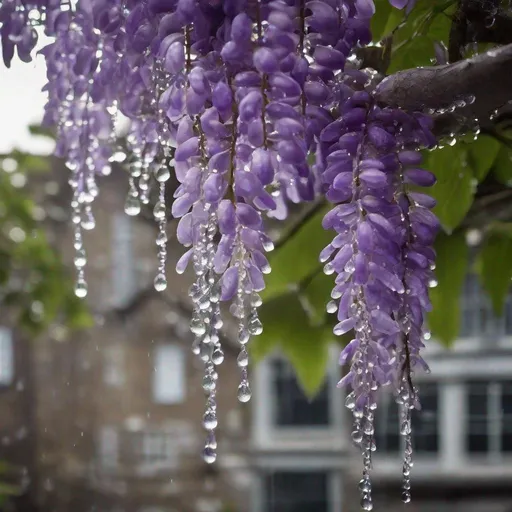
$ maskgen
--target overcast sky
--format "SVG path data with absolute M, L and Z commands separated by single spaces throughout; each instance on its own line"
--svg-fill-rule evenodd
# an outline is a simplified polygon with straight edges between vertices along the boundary
M 51 141 L 42 137 L 32 137 L 28 131 L 28 125 L 40 122 L 42 118 L 45 101 L 45 94 L 40 91 L 46 82 L 44 60 L 42 56 L 37 56 L 32 63 L 24 63 L 14 58 L 10 69 L 6 69 L 0 58 L 0 153 L 4 153 L 16 148 L 34 153 L 49 153 L 53 150 Z

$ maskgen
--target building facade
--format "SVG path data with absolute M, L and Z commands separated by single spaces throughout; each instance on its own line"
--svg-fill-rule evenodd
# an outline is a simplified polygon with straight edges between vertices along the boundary
M 421 395 L 422 411 L 413 413 L 414 448 L 413 501 L 407 508 L 419 512 L 478 512 L 483 511 L 512 512 L 512 330 L 512 300 L 508 300 L 503 317 L 496 318 L 474 275 L 469 275 L 462 300 L 461 337 L 451 349 L 445 349 L 433 340 L 427 343 L 425 355 L 432 373 L 416 376 Z M 252 512 L 280 511 L 285 512 L 350 512 L 360 510 L 357 489 L 362 464 L 358 450 L 350 444 L 351 419 L 344 407 L 344 393 L 334 387 L 340 371 L 334 364 L 330 369 L 327 384 L 311 403 L 301 393 L 290 367 L 277 356 L 272 356 L 258 367 L 254 408 L 252 446 L 256 471 Z M 373 474 L 375 508 L 393 512 L 401 505 L 400 496 L 402 445 L 398 422 L 398 407 L 390 393 L 383 393 L 376 419 L 376 451 Z

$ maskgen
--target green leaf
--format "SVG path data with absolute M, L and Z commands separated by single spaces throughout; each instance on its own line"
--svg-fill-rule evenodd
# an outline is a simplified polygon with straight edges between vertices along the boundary
M 495 160 L 494 165 L 492 171 L 495 178 L 501 183 L 507 186 L 512 187 L 512 150 L 503 144 Z
M 435 246 L 437 254 L 436 273 L 438 284 L 436 288 L 431 289 L 430 293 L 433 309 L 428 318 L 428 322 L 434 338 L 447 346 L 451 345 L 458 335 L 460 327 L 460 302 L 464 283 L 468 268 L 468 250 L 464 232 L 460 231 L 449 236 L 443 233 L 438 235 Z
M 300 290 L 299 294 L 303 307 L 308 314 L 312 323 L 316 325 L 321 325 L 325 324 L 327 316 L 326 309 L 326 304 L 330 299 L 330 295 L 334 285 L 334 281 L 333 276 L 326 275 L 322 272 L 318 272 L 305 287 Z
M 479 136 L 474 142 L 469 145 L 469 159 L 474 175 L 480 183 L 485 178 L 491 169 L 497 157 L 501 147 L 500 143 L 495 138 L 488 136 Z
M 269 259 L 272 271 L 266 280 L 266 287 L 262 295 L 265 301 L 290 290 L 297 286 L 299 282 L 314 272 L 320 264 L 318 259 L 320 251 L 332 240 L 333 234 L 323 229 L 321 225 L 322 218 L 328 210 L 328 206 L 320 211 L 306 222 L 301 227 L 295 234 L 273 253 Z
M 300 384 L 306 394 L 311 398 L 317 393 L 325 379 L 328 359 L 328 347 L 333 338 L 330 327 L 312 325 L 296 293 L 289 292 L 267 301 L 260 309 L 260 317 L 264 326 L 264 332 L 251 343 L 252 347 L 251 354 L 258 359 L 279 347 L 287 357 L 293 366 Z
M 489 295 L 492 303 L 495 314 L 499 316 L 503 313 L 506 298 L 512 279 L 512 223 L 491 228 L 486 237 L 477 258 L 476 268 L 482 285 Z
M 437 201 L 437 205 L 434 210 L 446 231 L 451 232 L 462 222 L 473 202 L 477 183 L 471 168 L 468 164 L 467 146 L 460 144 L 453 147 L 449 146 L 429 152 L 427 157 L 425 167 L 434 172 L 437 178 L 437 183 L 428 191 Z

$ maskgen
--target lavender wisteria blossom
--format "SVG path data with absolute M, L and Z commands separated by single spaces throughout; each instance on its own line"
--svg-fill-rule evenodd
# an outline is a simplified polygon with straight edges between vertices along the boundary
M 363 451 L 362 508 L 372 510 L 370 473 L 375 411 L 380 387 L 391 384 L 403 409 L 401 431 L 405 437 L 403 499 L 410 501 L 411 431 L 410 410 L 420 404 L 411 376 L 417 366 L 428 368 L 419 351 L 423 345 L 425 312 L 429 310 L 428 286 L 433 285 L 434 252 L 431 248 L 438 226 L 432 211 L 434 200 L 416 188 L 434 184 L 433 174 L 420 168 L 420 149 L 435 144 L 428 117 L 375 104 L 373 78 L 355 66 L 354 50 L 371 42 L 370 21 L 376 10 L 372 0 L 80 0 L 73 2 L 55 0 L 4 0 L 0 8 L 2 54 L 8 67 L 16 51 L 21 60 L 30 60 L 41 27 L 53 41 L 43 49 L 48 75 L 45 123 L 58 129 L 57 155 L 64 157 L 70 170 L 77 273 L 76 295 L 87 295 L 82 230 L 94 228 L 93 203 L 101 176 L 109 174 L 111 163 L 127 160 L 129 187 L 125 213 L 136 216 L 156 188 L 154 216 L 159 228 L 156 242 L 159 252 L 155 289 L 166 289 L 166 223 L 169 215 L 178 220 L 177 239 L 186 248 L 175 269 L 182 274 L 190 265 L 196 276 L 189 293 L 194 306 L 191 329 L 195 336 L 193 350 L 204 363 L 203 387 L 207 396 L 203 423 L 208 435 L 202 457 L 209 463 L 216 461 L 216 410 L 217 366 L 223 362 L 221 302 L 227 302 L 238 327 L 240 382 L 237 396 L 242 403 L 250 399 L 248 342 L 264 330 L 257 314 L 270 265 L 266 255 L 274 246 L 265 229 L 265 218 L 286 219 L 289 204 L 325 197 L 334 207 L 324 218 L 323 227 L 337 233 L 320 255 L 326 273 L 336 275 L 328 312 L 338 314 L 334 334 L 355 333 L 341 355 L 339 363 L 351 365 L 340 385 L 351 387 L 346 406 L 354 413 L 353 439 Z M 127 139 L 128 155 L 116 145 L 116 121 L 119 113 L 131 120 Z M 169 213 L 164 189 L 173 171 L 179 184 Z M 412 9 L 415 0 L 389 0 L 394 7 Z

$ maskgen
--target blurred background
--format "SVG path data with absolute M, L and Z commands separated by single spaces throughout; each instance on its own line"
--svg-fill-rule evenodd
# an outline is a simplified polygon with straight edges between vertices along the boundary
M 208 467 L 200 457 L 205 435 L 200 425 L 204 404 L 201 365 L 190 349 L 188 288 L 191 276 L 177 276 L 172 269 L 182 250 L 173 236 L 175 226 L 169 225 L 168 289 L 159 295 L 152 289 L 156 265 L 156 228 L 150 215 L 131 219 L 123 212 L 128 183 L 121 168 L 102 180 L 101 193 L 95 205 L 96 229 L 86 234 L 88 295 L 86 307 L 73 298 L 73 236 L 67 170 L 61 161 L 45 156 L 51 153 L 53 140 L 27 127 L 41 120 L 43 104 L 44 66 L 37 60 L 30 64 L 14 63 L 11 70 L 0 67 L 0 398 L 0 510 L 10 512 L 350 512 L 359 510 L 358 484 L 362 467 L 359 452 L 350 442 L 351 418 L 344 406 L 344 391 L 335 388 L 341 373 L 336 361 L 339 347 L 332 346 L 326 381 L 314 399 L 306 398 L 288 361 L 275 351 L 251 368 L 253 400 L 241 406 L 235 397 L 239 378 L 236 344 L 225 336 L 226 360 L 220 369 L 219 400 L 219 456 L 216 464 Z M 512 300 L 508 300 L 503 317 L 497 318 L 473 275 L 468 275 L 462 300 L 461 337 L 449 351 L 431 339 L 425 354 L 433 373 L 417 377 L 424 409 L 414 415 L 415 464 L 410 512 L 512 512 Z M 399 500 L 402 450 L 397 407 L 391 396 L 383 396 L 377 416 L 376 435 L 377 450 L 373 474 L 375 510 L 394 512 L 405 507 Z M 287 315 L 285 302 L 281 302 L 283 322 Z

